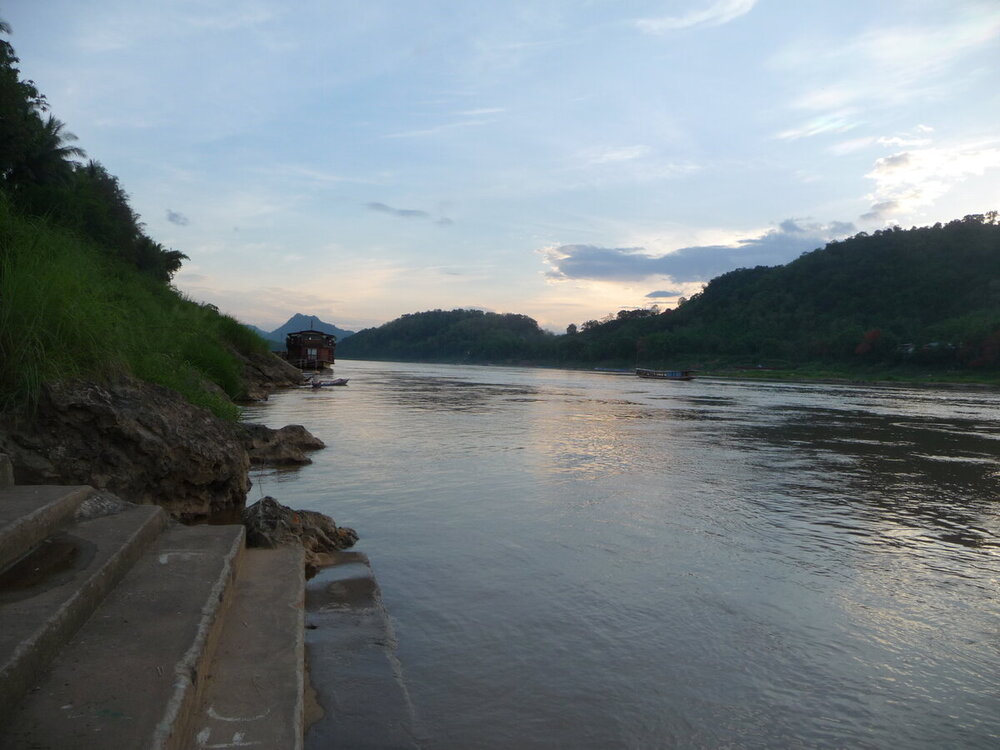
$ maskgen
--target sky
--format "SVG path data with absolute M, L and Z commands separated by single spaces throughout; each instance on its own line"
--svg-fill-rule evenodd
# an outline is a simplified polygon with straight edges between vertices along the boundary
M 834 239 L 895 224 L 908 229 L 1000 208 L 1000 0 L 510 0 L 500 3 L 442 0 L 0 0 L 0 17 L 9 23 L 23 78 L 33 79 L 84 151 L 118 176 L 154 240 L 190 256 L 174 283 L 185 294 L 270 331 L 298 311 L 352 330 L 378 325 L 406 313 L 459 307 L 528 314 L 553 332 L 627 308 L 674 305 L 714 277 L 736 268 L 783 264 Z

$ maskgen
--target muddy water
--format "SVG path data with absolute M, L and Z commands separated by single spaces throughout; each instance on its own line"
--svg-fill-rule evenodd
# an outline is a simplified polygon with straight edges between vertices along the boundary
M 302 423 L 329 444 L 298 472 L 258 472 L 253 495 L 272 494 L 287 504 L 324 510 L 362 533 L 358 548 L 371 558 L 398 643 L 397 652 L 424 748 L 868 747 L 873 748 L 1000 747 L 1000 395 L 996 391 L 751 383 L 701 379 L 687 383 L 647 381 L 608 374 L 522 369 L 344 362 L 335 374 L 351 378 L 347 388 L 291 391 L 249 409 L 247 418 L 272 424 Z

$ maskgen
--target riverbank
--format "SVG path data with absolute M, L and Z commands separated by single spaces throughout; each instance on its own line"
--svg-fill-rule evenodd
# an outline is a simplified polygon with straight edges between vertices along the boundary
M 321 512 L 292 510 L 267 497 L 246 509 L 250 467 L 306 465 L 325 444 L 298 424 L 274 428 L 218 418 L 168 389 L 122 375 L 97 382 L 70 380 L 44 385 L 34 409 L 9 415 L 0 428 L 0 563 L 0 681 L 4 684 L 0 747 L 89 745 L 94 733 L 122 747 L 190 747 L 231 739 L 234 733 L 263 746 L 301 747 L 303 734 L 305 575 L 332 561 L 328 555 L 353 545 L 358 535 Z M 265 394 L 302 380 L 299 371 L 281 373 L 281 365 L 262 361 L 248 380 Z

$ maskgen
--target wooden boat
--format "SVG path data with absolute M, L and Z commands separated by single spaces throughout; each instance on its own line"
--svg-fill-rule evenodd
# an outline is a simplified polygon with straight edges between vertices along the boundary
M 640 368 L 636 368 L 635 373 L 638 377 L 643 378 L 675 380 L 693 380 L 693 370 L 656 370 Z
M 333 380 L 325 381 L 314 380 L 310 383 L 312 388 L 317 389 L 328 386 L 343 386 L 347 385 L 349 379 L 343 378 L 338 378 Z

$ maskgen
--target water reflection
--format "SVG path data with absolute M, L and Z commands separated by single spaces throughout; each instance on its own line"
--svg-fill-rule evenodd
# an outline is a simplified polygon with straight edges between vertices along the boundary
M 387 402 L 404 408 L 434 411 L 442 410 L 481 413 L 486 413 L 496 410 L 500 399 L 531 402 L 538 389 L 530 387 L 474 382 L 456 378 L 424 378 L 412 376 L 399 376 L 385 379 L 381 383 L 381 397 Z
M 906 546 L 935 540 L 977 548 L 1000 547 L 1000 527 L 997 523 L 997 495 L 991 478 L 1000 466 L 992 442 L 997 439 L 996 426 L 960 419 L 945 423 L 917 416 L 905 421 L 877 414 L 810 408 L 793 408 L 786 410 L 770 424 L 742 425 L 737 438 L 779 448 L 794 447 L 796 455 L 810 465 L 811 471 L 799 471 L 782 482 L 792 491 L 807 499 L 822 501 L 829 488 L 825 473 L 836 472 L 839 486 L 834 503 L 851 505 L 853 511 L 874 511 L 877 519 L 928 532 L 924 537 L 907 537 Z M 899 546 L 888 534 L 882 541 L 888 546 Z
M 400 657 L 427 748 L 636 747 L 997 747 L 1000 733 L 1000 643 L 997 638 L 1000 515 L 996 495 L 1000 394 L 695 380 L 688 384 L 639 382 L 634 378 L 541 370 L 349 363 L 337 367 L 352 385 L 319 398 L 296 392 L 254 409 L 268 424 L 304 423 L 330 446 L 274 493 L 289 504 L 320 508 L 360 531 L 399 637 Z

